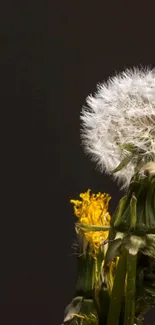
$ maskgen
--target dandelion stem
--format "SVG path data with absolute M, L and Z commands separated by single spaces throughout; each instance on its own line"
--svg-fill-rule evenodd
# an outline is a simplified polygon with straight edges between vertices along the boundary
M 126 290 L 125 309 L 125 318 L 124 325 L 134 325 L 135 307 L 135 299 L 136 281 L 136 276 L 137 258 L 137 254 L 135 255 L 128 253 L 127 256 L 127 285 Z
M 108 318 L 107 325 L 118 325 L 119 323 L 121 309 L 123 296 L 124 294 L 124 287 L 126 272 L 126 250 L 124 249 L 121 256 L 120 256 L 116 271 L 115 276 L 112 292 L 111 297 L 110 305 L 108 314 Z

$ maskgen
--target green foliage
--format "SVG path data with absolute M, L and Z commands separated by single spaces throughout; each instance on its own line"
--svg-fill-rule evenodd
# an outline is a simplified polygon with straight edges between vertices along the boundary
M 117 231 L 128 232 L 133 230 L 135 234 L 139 235 L 143 235 L 151 233 L 151 234 L 155 233 L 155 177 L 153 176 L 155 175 L 143 178 L 137 173 L 133 178 L 129 187 L 127 194 L 121 199 L 112 219 L 112 225 Z M 135 220 L 135 212 L 138 218 Z
M 155 307 L 155 179 L 154 175 L 148 175 L 143 177 L 137 172 L 132 179 L 127 193 L 120 201 L 111 221 L 111 226 L 108 239 L 103 244 L 108 244 L 106 255 L 104 255 L 103 245 L 100 250 L 98 255 L 94 258 L 88 244 L 83 254 L 78 256 L 78 272 L 76 292 L 76 297 L 66 309 L 64 321 L 64 325 L 144 325 L 144 317 L 146 313 L 150 308 Z M 107 231 L 110 227 L 105 227 L 82 225 L 77 224 L 79 232 L 94 231 Z M 114 275 L 110 269 L 111 263 L 114 263 Z M 127 147 L 131 154 L 135 154 L 134 149 Z M 112 291 L 109 285 L 112 278 Z

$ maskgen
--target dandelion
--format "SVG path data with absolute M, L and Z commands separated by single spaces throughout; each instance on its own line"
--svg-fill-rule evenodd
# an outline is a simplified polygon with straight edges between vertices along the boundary
M 121 73 L 108 80 L 108 83 L 99 84 L 96 92 L 94 96 L 90 95 L 87 99 L 87 107 L 83 107 L 81 115 L 82 126 L 81 135 L 82 140 L 85 150 L 97 164 L 101 172 L 105 172 L 112 175 L 115 170 L 114 177 L 122 184 L 122 188 L 127 188 L 134 173 L 150 161 L 155 162 L 155 69 L 141 69 L 135 68 Z
M 114 276 L 112 267 L 110 268 L 111 272 L 108 278 L 110 278 L 110 282 L 106 289 L 106 293 L 102 288 L 101 274 L 103 268 L 104 252 L 101 248 L 101 244 L 106 240 L 109 234 L 110 222 L 111 218 L 108 209 L 109 202 L 111 198 L 109 194 L 103 193 L 92 194 L 89 188 L 86 193 L 80 193 L 80 200 L 69 200 L 74 206 L 74 213 L 77 219 L 76 226 L 77 235 L 81 240 L 86 242 L 86 245 L 80 247 L 82 254 L 77 255 L 77 261 L 78 271 L 76 285 L 76 295 L 66 309 L 65 313 L 64 324 L 71 322 L 71 324 L 84 325 L 99 325 L 99 316 L 101 313 L 103 318 L 103 311 L 100 310 L 100 295 L 106 296 L 105 300 L 109 300 L 110 291 L 112 286 Z M 106 315 L 108 309 L 104 308 L 104 314 Z M 95 231 L 89 230 L 95 227 Z M 81 228 L 77 228 L 77 223 L 78 225 Z
M 108 194 L 102 193 L 94 194 L 90 194 L 90 190 L 89 190 L 85 193 L 81 193 L 79 197 L 83 200 L 71 200 L 71 203 L 75 204 L 74 205 L 74 212 L 76 216 L 78 219 L 78 223 L 85 225 L 105 226 L 109 226 L 110 224 L 110 215 L 108 211 L 107 211 L 109 203 L 109 202 L 111 198 Z M 85 232 L 84 233 L 85 238 L 88 243 L 89 243 L 91 247 L 93 252 L 97 253 L 103 241 L 107 239 L 109 232 L 107 231 L 95 231 L 97 232 L 89 231 Z
M 111 219 L 108 210 L 110 196 L 104 193 L 92 194 L 88 191 L 80 194 L 80 200 L 70 200 L 74 205 L 74 212 L 77 219 L 75 227 L 79 241 L 80 253 L 77 257 L 78 267 L 75 296 L 65 313 L 64 323 L 82 325 L 94 324 L 117 325 L 121 324 L 128 325 L 143 324 L 143 316 L 150 308 L 155 307 L 155 176 L 155 69 L 134 69 L 119 74 L 112 78 L 106 83 L 98 85 L 96 95 L 87 97 L 87 107 L 83 107 L 81 115 L 82 127 L 81 134 L 82 140 L 86 153 L 90 154 L 102 171 L 112 175 L 121 183 L 126 192 L 119 202 L 117 207 Z

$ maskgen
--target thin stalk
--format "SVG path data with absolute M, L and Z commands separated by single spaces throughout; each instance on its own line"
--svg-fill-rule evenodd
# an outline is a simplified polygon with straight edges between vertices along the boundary
M 134 325 L 135 309 L 135 301 L 136 283 L 136 277 L 137 259 L 137 254 L 135 255 L 128 253 L 127 256 L 127 285 L 126 289 L 125 308 L 125 318 L 124 325 Z
M 92 298 L 93 293 L 94 281 L 95 281 L 94 276 L 94 261 L 93 257 L 89 254 L 89 248 L 88 248 L 86 253 L 78 257 L 78 271 L 76 287 L 76 295 L 85 297 L 90 298 Z
M 113 287 L 111 295 L 111 299 L 110 304 L 108 315 L 107 325 L 118 325 L 119 323 L 120 314 L 121 310 L 122 301 L 124 293 L 124 289 L 126 273 L 126 250 L 124 249 L 121 256 L 120 256 L 116 271 L 115 276 Z

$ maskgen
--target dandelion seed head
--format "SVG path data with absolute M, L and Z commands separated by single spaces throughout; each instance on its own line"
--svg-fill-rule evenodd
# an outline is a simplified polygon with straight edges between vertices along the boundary
M 129 144 L 137 148 L 140 156 L 133 155 L 133 157 L 126 167 L 114 174 L 114 176 L 122 185 L 122 189 L 128 186 L 133 175 L 140 157 L 141 163 L 146 163 L 155 159 L 155 69 L 151 70 L 147 68 L 143 69 L 134 68 L 125 71 L 111 78 L 105 83 L 97 85 L 97 90 L 95 94 L 87 97 L 87 106 L 82 107 L 81 118 L 82 126 L 81 133 L 81 137 L 85 152 L 90 155 L 97 165 L 101 172 L 105 172 L 111 175 L 111 170 L 115 169 L 120 163 L 125 155 L 129 154 L 127 150 L 122 150 L 122 146 Z

